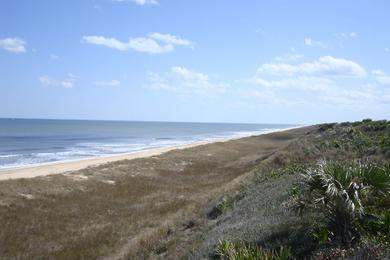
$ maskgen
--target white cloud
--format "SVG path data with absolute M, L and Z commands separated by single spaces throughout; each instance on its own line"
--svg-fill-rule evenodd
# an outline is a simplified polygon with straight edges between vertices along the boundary
M 325 90 L 330 88 L 328 87 L 332 84 L 332 80 L 326 78 L 316 77 L 298 76 L 300 77 L 289 78 L 277 80 L 268 80 L 257 76 L 252 79 L 252 82 L 260 86 L 270 88 L 289 89 L 312 90 Z
M 178 66 L 173 66 L 168 73 L 162 76 L 157 73 L 149 73 L 149 77 L 148 79 L 150 88 L 164 90 L 174 92 L 181 95 L 191 95 L 193 94 L 210 96 L 219 93 L 225 93 L 228 87 L 228 85 L 222 82 L 214 82 L 210 80 L 209 76 L 203 73 L 191 70 L 187 68 Z
M 134 0 L 132 1 L 139 5 L 145 5 L 149 4 L 156 5 L 158 4 L 158 1 L 156 0 Z
M 100 45 L 122 51 L 126 51 L 131 49 L 140 52 L 148 53 L 153 54 L 158 54 L 165 53 L 173 51 L 176 45 L 190 45 L 191 43 L 189 40 L 183 39 L 178 36 L 167 34 L 152 33 L 147 37 L 130 38 L 128 42 L 122 42 L 114 38 L 108 38 L 101 36 L 84 36 L 83 41 L 91 44 Z M 163 43 L 159 43 L 159 41 Z
M 357 37 L 358 34 L 355 32 L 350 32 L 349 35 L 351 37 Z
M 285 76 L 300 75 L 325 76 L 340 77 L 363 77 L 366 73 L 363 67 L 356 63 L 352 61 L 344 59 L 336 58 L 329 56 L 324 56 L 312 62 L 308 62 L 299 64 L 279 63 L 268 63 L 264 64 L 258 69 L 258 73 L 262 73 L 269 74 Z
M 18 38 L 3 38 L 5 39 L 0 39 L 0 48 L 2 48 L 7 51 L 14 53 L 22 53 L 26 52 L 26 47 L 24 46 L 28 43 L 23 40 Z
M 387 94 L 370 83 L 371 78 L 365 76 L 366 72 L 364 68 L 357 63 L 349 60 L 337 58 L 329 56 L 324 56 L 310 62 L 296 63 L 283 62 L 267 63 L 261 65 L 257 72 L 247 83 L 255 84 L 248 89 L 245 89 L 246 97 L 251 98 L 251 94 L 254 100 L 258 100 L 261 104 L 265 104 L 269 103 L 290 106 L 303 106 L 307 107 L 321 105 L 333 107 L 347 107 L 352 109 L 370 106 L 377 103 L 382 100 L 381 96 Z M 381 72 L 375 71 L 371 73 L 381 77 L 382 82 L 388 81 L 383 78 L 388 76 Z
M 384 48 L 385 52 L 390 52 L 390 48 L 385 48 L 385 50 Z
M 348 106 L 353 106 L 361 108 L 370 104 L 376 103 L 380 98 L 380 94 L 368 89 L 363 88 L 351 89 L 348 90 L 339 88 L 332 88 L 318 97 L 319 100 L 327 105 Z
M 95 85 L 100 86 L 104 86 L 117 87 L 121 85 L 121 82 L 118 80 L 112 80 L 108 81 L 96 81 L 92 83 Z
M 132 49 L 139 52 L 154 53 L 161 53 L 170 52 L 174 50 L 174 46 L 172 44 L 160 45 L 159 43 L 152 39 L 148 38 L 144 38 L 140 37 L 141 38 L 130 39 L 130 40 L 127 46 Z
M 174 74 L 182 79 L 190 81 L 194 81 L 206 83 L 209 79 L 207 75 L 202 73 L 190 70 L 184 67 L 173 66 L 172 68 L 171 66 L 171 70 Z
M 358 33 L 357 32 L 353 32 L 345 33 L 347 32 L 343 32 L 339 34 L 341 37 L 346 38 L 354 38 L 358 36 Z
M 308 37 L 304 39 L 304 41 L 305 45 L 313 47 L 327 48 L 327 45 L 319 41 L 316 41 L 311 38 Z
M 188 40 L 186 39 L 183 39 L 179 36 L 172 35 L 170 34 L 152 33 L 148 35 L 150 38 L 163 42 L 170 44 L 176 45 L 189 46 L 193 44 Z
M 313 45 L 312 40 L 311 38 L 306 38 L 304 39 L 305 45 L 312 46 Z
M 388 75 L 382 71 L 380 70 L 374 70 L 373 69 L 372 74 L 376 80 L 378 82 L 385 85 L 390 85 L 390 75 Z
M 98 45 L 102 45 L 107 47 L 112 48 L 123 51 L 127 50 L 129 48 L 126 43 L 123 43 L 119 41 L 114 38 L 107 38 L 100 36 L 84 36 L 82 40 L 88 43 Z
M 158 5 L 158 0 L 111 0 L 114 2 L 134 2 L 135 4 L 143 6 L 144 5 Z
M 52 54 L 50 55 L 50 59 L 55 60 L 59 60 L 60 58 L 58 55 Z
M 69 73 L 65 79 L 61 80 L 59 80 L 53 79 L 46 75 L 40 76 L 38 79 L 42 85 L 47 86 L 57 86 L 65 88 L 73 88 L 77 78 L 79 78 L 78 77 L 70 73 Z
M 333 108 L 338 107 L 361 108 L 368 106 L 376 105 L 378 101 L 385 99 L 381 98 L 381 93 L 368 88 L 356 86 L 354 84 L 354 88 L 343 86 L 337 86 L 338 82 L 334 82 L 331 80 L 324 78 L 320 78 L 316 79 L 312 78 L 308 79 L 300 78 L 293 78 L 276 81 L 257 82 L 259 87 L 255 89 L 247 89 L 242 92 L 246 98 L 254 99 L 264 104 L 275 104 L 287 106 L 296 106 L 315 107 L 320 105 L 323 106 L 329 106 Z M 317 92 L 311 93 L 307 92 L 315 90 Z M 269 82 L 271 85 L 264 86 L 264 84 L 268 84 Z
M 131 39 L 127 42 L 122 42 L 114 38 L 106 38 L 102 36 L 84 36 L 83 39 L 86 42 L 91 44 L 100 45 L 115 49 L 122 51 L 126 51 L 130 49 L 140 52 L 153 53 L 151 54 L 163 53 L 173 51 L 174 47 L 172 44 L 161 45 L 153 39 L 140 37 L 138 38 Z

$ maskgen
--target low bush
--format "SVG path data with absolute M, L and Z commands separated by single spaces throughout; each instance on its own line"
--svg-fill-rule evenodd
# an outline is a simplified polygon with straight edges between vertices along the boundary
M 319 131 L 323 132 L 324 131 L 329 130 L 327 129 L 331 129 L 337 124 L 335 123 L 327 123 L 319 125 Z
M 365 126 L 366 130 L 371 131 L 381 131 L 389 127 L 389 123 L 385 120 L 380 120 L 376 121 L 372 121 L 366 122 Z
M 375 235 L 379 234 L 386 239 L 388 239 L 390 218 L 389 214 L 390 200 L 390 163 L 384 163 L 338 162 L 324 161 L 315 166 L 308 169 L 303 173 L 304 180 L 301 186 L 302 191 L 295 196 L 290 206 L 300 213 L 308 209 L 321 212 L 325 216 L 327 228 L 329 229 L 327 234 L 321 230 L 317 230 L 317 236 L 321 242 L 328 239 L 331 233 L 333 241 L 348 247 L 366 233 Z

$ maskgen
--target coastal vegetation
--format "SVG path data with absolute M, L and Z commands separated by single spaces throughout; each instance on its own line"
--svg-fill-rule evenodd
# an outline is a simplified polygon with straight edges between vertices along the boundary
M 242 202 L 237 202 L 229 216 L 219 218 L 218 227 L 214 227 L 209 236 L 223 236 L 225 239 L 216 244 L 215 258 L 228 259 L 280 259 L 276 253 L 280 248 L 289 249 L 287 259 L 385 259 L 389 257 L 390 229 L 390 154 L 388 142 L 390 134 L 390 122 L 366 119 L 359 122 L 337 124 L 333 123 L 320 125 L 295 142 L 291 143 L 284 151 L 280 151 L 269 161 L 254 171 L 254 176 L 247 182 L 246 197 Z M 240 223 L 242 231 L 236 232 L 229 228 L 234 223 Z M 291 177 L 285 191 L 271 188 L 274 184 L 281 189 Z M 248 209 L 249 204 L 257 208 L 256 203 L 268 209 Z M 238 216 L 246 212 L 247 221 L 238 220 Z M 259 230 L 255 232 L 249 231 L 250 226 Z M 267 200 L 262 204 L 260 200 Z
M 300 128 L 282 132 L 205 145 L 142 159 L 115 162 L 70 173 L 37 178 L 5 181 L 0 182 L 0 220 L 3 225 L 0 234 L 0 258 L 9 259 L 105 259 L 331 259 L 389 259 L 390 215 L 390 121 L 365 120 L 357 122 L 332 123 Z

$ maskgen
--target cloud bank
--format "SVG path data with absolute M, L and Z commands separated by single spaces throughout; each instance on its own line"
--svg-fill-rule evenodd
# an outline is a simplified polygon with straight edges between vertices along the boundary
M 125 51 L 132 50 L 139 52 L 153 54 L 159 54 L 171 52 L 175 49 L 175 46 L 191 46 L 192 44 L 189 40 L 181 38 L 181 37 L 169 34 L 151 33 L 147 37 L 143 37 L 131 38 L 126 42 L 120 41 L 114 38 L 107 38 L 103 36 L 85 36 L 82 38 L 84 42 L 91 44 L 103 46 L 121 51 Z
M 320 76 L 345 77 L 364 77 L 366 73 L 363 67 L 356 63 L 352 61 L 344 59 L 336 58 L 329 56 L 324 56 L 315 61 L 298 64 L 284 63 L 268 63 L 264 64 L 258 69 L 258 73 L 262 73 L 283 76 L 301 75 Z

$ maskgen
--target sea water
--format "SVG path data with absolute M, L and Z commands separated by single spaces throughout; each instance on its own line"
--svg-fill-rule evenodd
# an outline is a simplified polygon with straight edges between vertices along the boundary
M 19 119 L 0 119 L 0 169 L 23 167 L 54 162 L 76 160 L 134 152 L 156 148 L 167 147 L 203 141 L 249 136 L 293 127 L 293 125 L 267 124 L 241 124 L 219 123 L 193 123 L 110 121 L 76 120 Z

